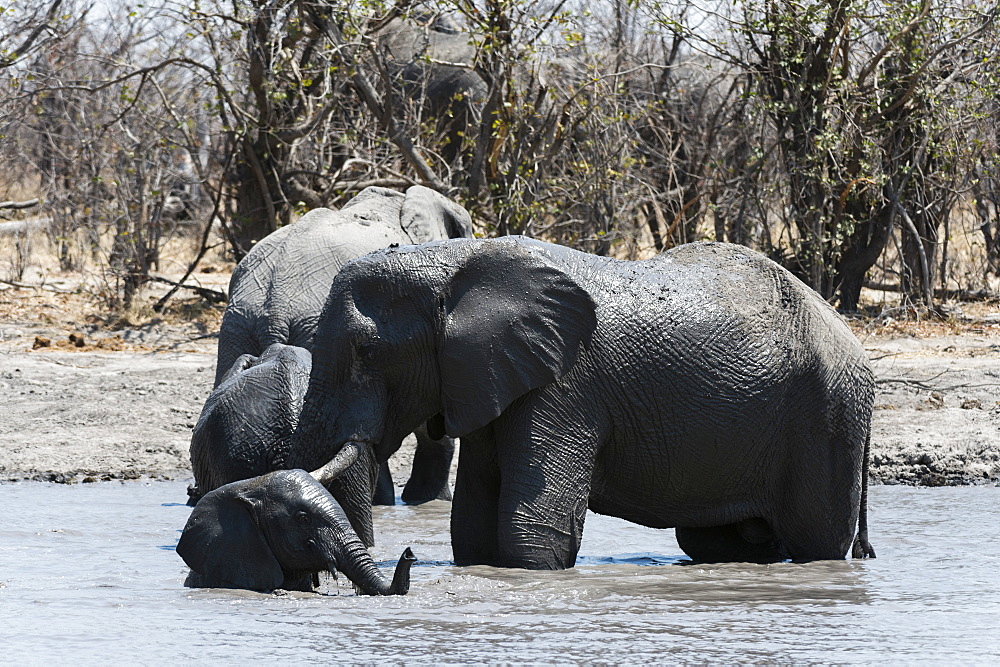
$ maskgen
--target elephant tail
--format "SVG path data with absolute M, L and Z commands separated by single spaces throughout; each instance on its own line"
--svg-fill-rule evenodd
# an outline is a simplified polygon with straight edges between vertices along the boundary
M 875 552 L 869 541 L 868 535 L 867 507 L 870 455 L 870 446 L 871 434 L 869 429 L 864 448 L 861 476 L 862 488 L 861 494 L 858 527 L 858 533 L 852 547 L 852 557 L 856 559 L 867 558 L 876 558 Z

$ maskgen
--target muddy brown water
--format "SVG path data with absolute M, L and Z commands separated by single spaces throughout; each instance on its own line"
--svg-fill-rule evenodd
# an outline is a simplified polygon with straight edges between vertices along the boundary
M 669 531 L 656 531 L 595 514 L 588 517 L 578 567 L 565 573 L 453 567 L 448 538 L 448 503 L 376 509 L 377 556 L 388 574 L 402 549 L 410 544 L 421 560 L 414 568 L 411 595 L 391 598 L 357 597 L 345 580 L 324 582 L 324 594 L 266 595 L 243 591 L 186 589 L 181 585 L 187 569 L 173 550 L 187 515 L 183 482 L 66 484 L 19 483 L 0 486 L 4 518 L 0 523 L 0 653 L 4 662 L 202 662 L 287 661 L 360 662 L 755 662 L 994 661 L 1000 656 L 1000 487 L 966 487 L 930 489 L 881 485 L 871 491 L 872 540 L 880 556 L 875 560 L 801 564 L 700 566 L 688 564 Z

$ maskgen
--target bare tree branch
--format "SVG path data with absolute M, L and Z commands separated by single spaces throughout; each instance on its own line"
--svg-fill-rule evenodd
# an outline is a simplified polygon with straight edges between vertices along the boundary
M 6 201 L 0 202 L 0 209 L 25 209 L 33 207 L 40 203 L 40 198 L 33 198 L 33 199 L 22 201 Z

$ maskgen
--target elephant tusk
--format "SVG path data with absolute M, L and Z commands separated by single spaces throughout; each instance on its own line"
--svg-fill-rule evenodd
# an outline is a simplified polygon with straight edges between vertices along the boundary
M 310 473 L 310 475 L 322 484 L 326 485 L 336 479 L 348 469 L 359 457 L 364 448 L 368 446 L 366 443 L 355 441 L 347 441 L 331 461 L 322 467 Z

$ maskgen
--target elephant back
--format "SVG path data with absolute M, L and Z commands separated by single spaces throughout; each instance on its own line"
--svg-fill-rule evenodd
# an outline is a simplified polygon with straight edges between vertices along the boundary
M 824 299 L 789 270 L 762 254 L 740 245 L 715 242 L 685 244 L 663 253 L 658 257 L 688 265 L 691 272 L 697 272 L 699 265 L 707 267 L 705 276 L 712 284 L 711 297 L 731 310 L 744 311 L 748 316 L 767 312 L 777 320 L 787 323 L 790 331 L 818 346 L 831 346 L 837 349 L 838 356 L 850 352 L 850 356 L 867 359 L 863 347 L 851 331 L 843 317 Z M 826 334 L 829 338 L 816 340 Z
M 678 390 L 676 377 L 686 378 L 689 385 L 701 384 L 707 394 L 739 404 L 748 393 L 779 405 L 801 383 L 818 383 L 831 392 L 866 397 L 873 385 L 872 372 L 865 351 L 842 317 L 813 290 L 773 260 L 742 246 L 722 243 L 694 243 L 678 246 L 646 261 L 631 262 L 600 258 L 579 261 L 588 266 L 586 285 L 598 304 L 598 330 L 594 344 L 615 351 L 627 341 L 626 348 L 654 354 L 670 372 L 659 374 L 655 368 L 639 369 L 668 396 L 680 392 L 683 398 L 698 393 Z
M 815 291 L 785 268 L 763 255 L 740 245 L 710 242 L 686 244 L 665 252 L 650 261 L 663 274 L 684 285 L 672 298 L 674 312 L 692 313 L 693 329 L 699 327 L 709 332 L 700 338 L 699 344 L 721 350 L 742 349 L 741 358 L 751 365 L 767 368 L 776 377 L 787 377 L 786 388 L 809 384 L 823 387 L 823 393 L 838 403 L 844 397 L 851 397 L 850 404 L 869 410 L 874 396 L 874 374 L 865 350 L 842 316 Z

